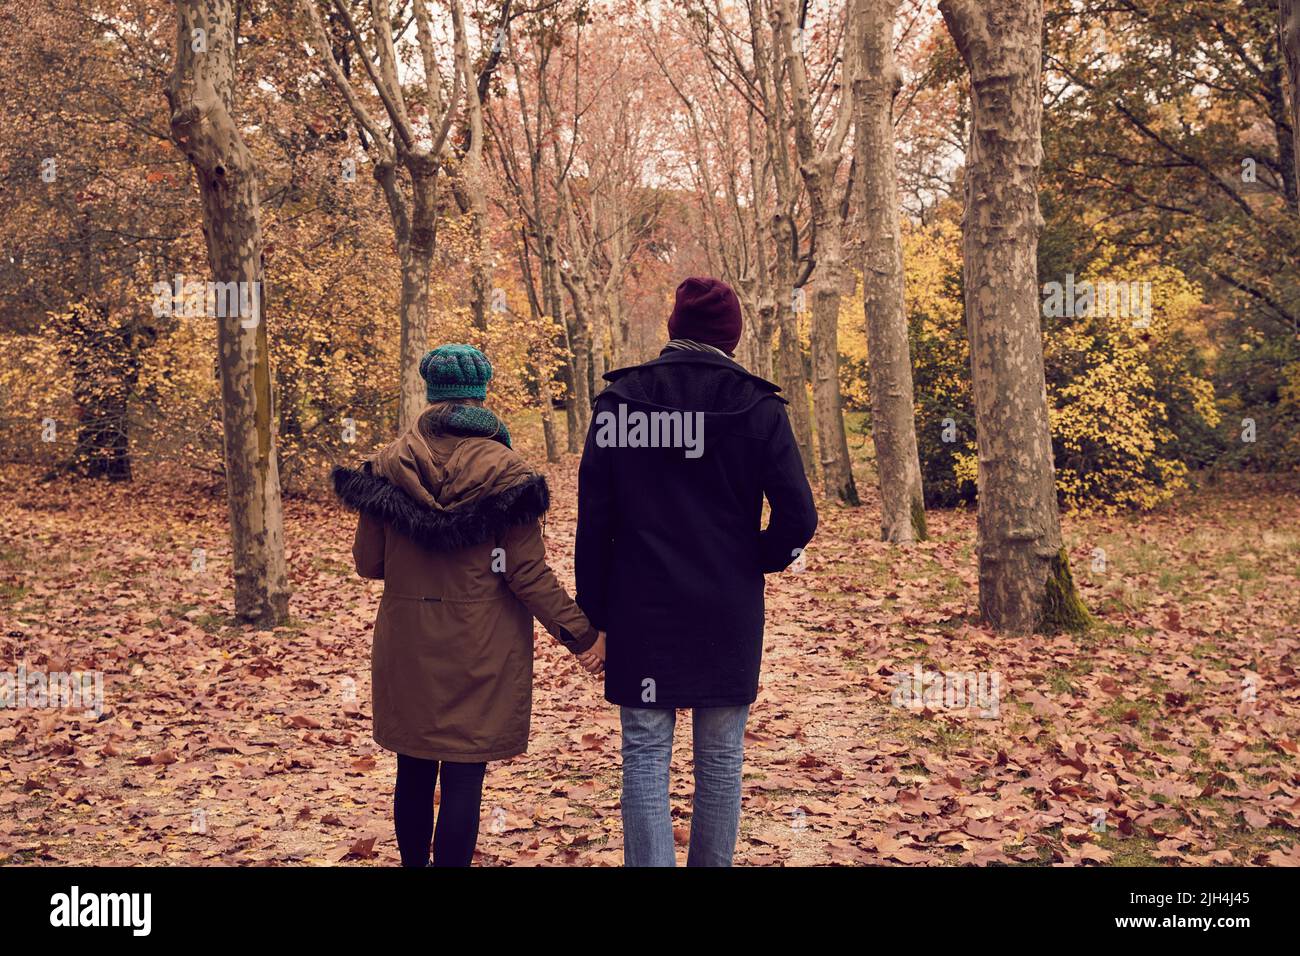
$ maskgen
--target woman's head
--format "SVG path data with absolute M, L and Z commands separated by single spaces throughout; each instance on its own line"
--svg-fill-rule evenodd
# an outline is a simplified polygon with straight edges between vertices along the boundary
M 423 356 L 419 367 L 420 373 L 426 384 L 426 398 L 430 403 L 453 401 L 480 404 L 485 400 L 487 383 L 491 380 L 493 373 L 491 364 L 484 354 L 472 346 L 460 344 L 447 344 L 430 350 Z

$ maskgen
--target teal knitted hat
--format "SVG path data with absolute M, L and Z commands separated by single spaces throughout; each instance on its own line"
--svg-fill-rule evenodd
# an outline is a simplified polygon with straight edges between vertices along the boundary
M 426 397 L 429 402 L 460 398 L 484 400 L 486 396 L 486 387 L 493 374 L 491 364 L 484 354 L 472 346 L 461 344 L 450 344 L 440 346 L 427 352 L 420 362 L 419 371 L 426 384 Z

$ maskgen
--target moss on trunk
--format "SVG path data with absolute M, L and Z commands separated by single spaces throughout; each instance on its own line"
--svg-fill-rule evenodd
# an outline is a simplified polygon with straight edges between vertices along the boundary
M 1055 633 L 1061 631 L 1085 631 L 1092 625 L 1093 618 L 1078 595 L 1073 579 L 1066 550 L 1063 546 L 1052 560 L 1045 586 L 1042 620 L 1043 633 Z
M 911 505 L 911 520 L 916 542 L 928 540 L 928 531 L 925 508 L 921 499 L 914 498 Z

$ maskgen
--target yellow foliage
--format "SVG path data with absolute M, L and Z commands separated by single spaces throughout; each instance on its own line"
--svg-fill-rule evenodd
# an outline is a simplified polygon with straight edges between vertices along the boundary
M 1169 426 L 1172 402 L 1179 403 L 1181 415 L 1197 417 L 1211 427 L 1220 421 L 1211 383 L 1186 369 L 1189 348 L 1186 333 L 1202 300 L 1201 290 L 1174 267 L 1140 258 L 1121 264 L 1114 263 L 1114 250 L 1104 247 L 1080 281 L 1120 284 L 1147 283 L 1150 310 L 1130 308 L 1128 315 L 1095 307 L 1091 314 L 1051 326 L 1045 342 L 1050 413 L 1056 453 L 1057 486 L 1065 503 L 1074 508 L 1111 511 L 1122 508 L 1152 509 L 1185 485 L 1188 468 L 1180 456 L 1180 437 Z
M 856 273 L 854 294 L 841 297 L 838 319 L 838 347 L 840 355 L 840 382 L 843 407 L 852 410 L 867 410 L 870 406 L 867 358 L 868 352 L 863 299 L 863 285 L 860 273 Z
M 1212 427 L 1220 421 L 1212 383 L 1197 371 L 1195 338 L 1203 291 L 1174 267 L 1140 257 L 1120 264 L 1114 250 L 1104 246 L 1077 283 L 1149 283 L 1150 315 L 1093 307 L 1088 314 L 1045 319 L 1044 353 L 1058 489 L 1064 505 L 1081 509 L 1152 508 L 1186 483 L 1188 450 L 1170 422 L 1195 422 Z M 914 372 L 918 438 L 928 501 L 934 505 L 972 499 L 978 474 L 968 346 L 961 293 L 961 234 L 957 222 L 940 218 L 925 226 L 904 223 L 903 236 L 907 311 Z M 841 312 L 842 387 L 847 407 L 869 408 L 867 357 L 860 284 L 853 297 L 846 297 Z

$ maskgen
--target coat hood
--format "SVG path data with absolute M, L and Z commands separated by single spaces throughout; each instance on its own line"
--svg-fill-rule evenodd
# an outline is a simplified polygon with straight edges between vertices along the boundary
M 777 385 L 750 373 L 729 358 L 709 352 L 668 350 L 655 359 L 640 365 L 610 371 L 603 377 L 611 383 L 597 399 L 609 397 L 654 409 L 702 413 L 720 423 L 728 418 L 743 416 L 765 399 L 786 403 Z
M 335 467 L 331 475 L 336 496 L 349 508 L 369 514 L 430 549 L 444 551 L 472 546 L 501 535 L 510 527 L 540 519 L 549 508 L 549 491 L 544 477 L 532 471 L 517 454 L 496 439 L 451 434 L 425 435 L 417 423 L 357 468 Z

